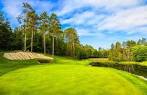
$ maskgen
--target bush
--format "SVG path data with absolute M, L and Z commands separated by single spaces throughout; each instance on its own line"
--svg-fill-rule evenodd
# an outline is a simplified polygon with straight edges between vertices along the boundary
M 133 55 L 133 59 L 138 62 L 147 61 L 147 46 L 141 45 L 140 46 L 136 46 L 132 48 Z

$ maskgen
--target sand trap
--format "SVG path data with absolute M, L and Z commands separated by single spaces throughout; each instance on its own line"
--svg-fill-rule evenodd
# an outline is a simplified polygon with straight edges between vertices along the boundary
M 45 60 L 53 60 L 53 58 L 46 56 L 42 54 L 30 52 L 26 52 L 19 51 L 15 52 L 12 52 L 6 53 L 5 52 L 3 56 L 8 59 L 11 60 L 24 60 L 37 59 L 42 60 L 40 59 Z

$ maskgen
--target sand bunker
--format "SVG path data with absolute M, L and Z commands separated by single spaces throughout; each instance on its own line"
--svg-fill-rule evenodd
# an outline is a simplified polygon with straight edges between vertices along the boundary
M 18 51 L 16 52 L 4 53 L 4 55 L 3 56 L 8 59 L 11 60 L 25 60 L 36 59 L 41 60 L 39 59 L 49 60 L 53 60 L 53 58 L 46 56 L 42 54 L 30 52 L 26 52 Z

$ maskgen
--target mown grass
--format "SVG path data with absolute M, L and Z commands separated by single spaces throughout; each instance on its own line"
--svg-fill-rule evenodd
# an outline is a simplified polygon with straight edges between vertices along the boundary
M 147 88 L 147 84 L 139 79 L 125 72 L 120 71 L 108 68 L 101 68 L 91 67 L 80 65 L 76 66 L 76 65 L 65 65 L 57 64 L 59 65 L 53 64 L 55 65 L 46 65 L 34 66 L 22 69 L 17 70 L 4 75 L 0 77 L 0 90 L 1 88 L 0 94 L 3 95 L 146 95 Z
M 6 73 L 0 76 L 0 95 L 147 95 L 147 82 L 138 78 L 135 76 L 129 73 L 122 71 L 117 70 L 110 68 L 96 67 L 92 67 L 88 65 L 91 60 L 80 60 L 80 61 L 75 59 L 63 57 L 56 57 L 55 55 L 55 60 L 50 64 L 44 64 L 36 65 L 35 61 L 30 60 L 30 62 L 26 61 L 23 63 L 23 61 L 11 61 L 4 59 L 1 56 L 0 63 L 1 64 L 6 64 L 9 68 L 13 68 L 16 66 L 15 65 L 9 66 L 11 63 L 15 64 L 20 68 L 16 68 L 12 70 L 4 70 L 8 67 L 2 65 L 0 68 L 6 68 L 2 71 Z M 21 67 L 19 64 L 23 64 Z M 25 67 L 23 65 L 27 64 L 26 65 Z
M 54 59 L 53 63 L 58 64 L 62 64 L 75 65 L 89 65 L 90 62 L 93 62 L 89 59 L 79 60 L 69 57 L 63 57 L 55 56 Z

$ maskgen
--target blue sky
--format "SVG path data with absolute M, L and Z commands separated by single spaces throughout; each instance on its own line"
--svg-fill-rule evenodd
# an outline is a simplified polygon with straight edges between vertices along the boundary
M 74 27 L 77 31 L 80 37 L 80 39 L 81 43 L 85 44 L 89 44 L 96 48 L 101 47 L 105 48 L 109 48 L 111 44 L 117 41 L 136 40 L 137 40 L 142 37 L 147 38 L 147 0 L 0 0 L 0 9 L 3 11 L 10 22 L 12 27 L 14 27 L 19 24 L 18 23 L 16 18 L 22 11 L 22 2 L 26 1 L 30 3 L 39 15 L 41 11 L 47 11 L 49 14 L 53 12 L 57 14 L 63 27 L 63 29 L 65 29 L 69 27 Z

